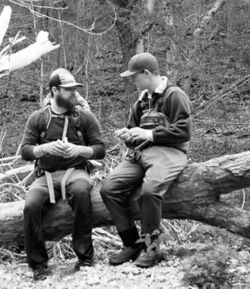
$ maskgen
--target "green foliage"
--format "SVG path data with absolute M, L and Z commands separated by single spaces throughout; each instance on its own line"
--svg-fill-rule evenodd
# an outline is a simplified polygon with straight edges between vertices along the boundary
M 184 263 L 184 272 L 185 270 L 184 281 L 188 284 L 194 286 L 195 284 L 198 288 L 207 289 L 212 289 L 219 288 L 217 289 L 227 288 L 231 288 L 230 281 L 233 276 L 229 271 L 229 262 L 232 255 L 232 250 L 225 246 L 225 244 L 220 244 L 213 248 L 215 249 L 210 248 L 210 250 L 202 251 L 198 253 L 194 256 L 187 258 Z

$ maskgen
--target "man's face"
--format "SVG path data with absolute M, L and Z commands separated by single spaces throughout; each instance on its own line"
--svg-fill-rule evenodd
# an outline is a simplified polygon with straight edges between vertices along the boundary
M 71 110 L 75 104 L 76 102 L 76 87 L 65 88 L 63 87 L 59 87 L 54 94 L 54 97 L 56 102 L 58 106 L 64 108 L 68 110 Z
M 144 72 L 138 72 L 131 76 L 131 79 L 133 83 L 134 83 L 139 91 L 141 91 L 149 88 L 150 84 L 150 78 L 148 73 Z

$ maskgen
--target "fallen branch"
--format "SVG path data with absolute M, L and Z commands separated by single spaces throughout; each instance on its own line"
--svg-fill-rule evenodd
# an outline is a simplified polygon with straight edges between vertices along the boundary
M 5 179 L 18 174 L 29 173 L 34 170 L 34 164 L 29 164 L 31 165 L 27 165 L 16 168 L 13 168 L 3 173 L 0 173 L 0 181 L 3 181 Z

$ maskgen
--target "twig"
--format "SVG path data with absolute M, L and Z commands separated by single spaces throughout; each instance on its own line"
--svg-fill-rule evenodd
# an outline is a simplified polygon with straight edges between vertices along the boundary
M 34 167 L 33 163 L 32 165 L 27 165 L 17 168 L 16 168 L 9 170 L 2 174 L 0 174 L 0 180 L 2 180 L 11 176 L 16 175 L 20 173 L 27 173 L 33 171 Z
M 85 77 L 86 81 L 85 84 L 86 82 L 85 89 L 85 97 L 87 101 L 89 97 L 89 76 L 88 72 L 89 60 L 89 54 L 91 43 L 91 35 L 88 35 L 87 44 L 87 51 L 85 57 Z
M 246 197 L 245 189 L 243 187 L 242 192 L 242 204 L 240 209 L 242 209 L 243 210 L 245 205 Z
M 0 158 L 0 162 L 1 162 L 4 163 L 2 162 L 13 161 L 14 160 L 15 161 L 20 159 L 22 157 L 20 156 L 10 156 L 12 157 L 8 157 Z M 12 163 L 13 162 L 4 164 L 5 165 L 11 164 L 9 165 L 13 164 Z
M 212 98 L 204 105 L 199 106 L 198 108 L 193 111 L 192 111 L 190 115 L 194 116 L 198 116 L 200 114 L 212 104 L 219 99 L 223 97 L 235 86 L 243 85 L 247 80 L 249 77 L 250 79 L 250 74 L 249 74 L 245 76 L 245 77 L 234 83 L 228 88 L 223 91 L 217 95 Z
M 83 28 L 76 25 L 70 22 L 63 20 L 61 20 L 62 23 L 66 24 L 82 31 L 86 33 L 88 33 L 92 35 L 100 36 L 106 33 L 111 30 L 115 26 L 117 19 L 117 13 L 114 6 L 111 2 L 107 0 L 107 2 L 111 7 L 114 13 L 114 18 L 113 22 L 109 28 L 104 31 L 100 32 L 92 32 L 94 28 L 93 25 L 89 28 Z M 60 22 L 60 20 L 59 20 L 55 18 L 41 13 L 36 11 L 29 5 L 12 0 L 9 0 L 9 2 L 27 8 L 30 12 L 38 17 L 44 17 L 52 20 L 58 22 Z
M 100 236 L 93 234 L 93 239 L 97 241 L 100 241 L 103 245 L 104 243 L 108 244 L 106 243 L 112 244 L 112 246 L 122 247 L 121 246 L 121 242 L 116 241 L 106 237 Z
M 188 236 L 195 231 L 196 231 L 200 224 L 196 223 L 198 224 L 194 224 L 190 231 L 187 233 L 187 237 Z
M 0 148 L 0 154 L 2 154 L 3 150 L 3 142 L 7 132 L 7 130 L 3 133 L 3 137 L 2 134 L 1 132 Z
M 234 125 L 249 125 L 249 122 L 244 122 L 240 123 L 234 122 L 226 122 L 214 120 L 205 119 L 193 118 L 193 121 L 196 122 L 211 123 L 215 125 L 218 124 Z
M 95 228 L 94 230 L 94 234 L 95 233 L 108 236 L 109 238 L 119 241 L 120 239 L 116 236 L 101 228 Z
M 0 191 L 3 187 L 10 186 L 14 187 L 20 190 L 25 194 L 26 192 L 25 188 L 22 187 L 16 184 L 12 183 L 5 183 L 0 185 Z M 4 192 L 0 192 L 0 196 L 4 194 L 3 193 L 7 192 L 5 190 Z
M 167 223 L 169 227 L 170 226 L 172 229 L 173 230 L 177 233 L 178 233 L 181 231 L 179 230 L 173 225 L 171 223 L 169 220 L 164 220 L 164 223 Z M 163 224 L 161 224 L 163 228 L 165 228 L 167 230 Z
M 153 282 L 155 277 L 155 267 L 153 267 L 152 272 L 150 278 L 150 282 L 149 280 L 151 286 Z
M 120 145 L 119 143 L 117 144 L 111 148 L 107 150 L 107 153 L 110 153 L 118 149 L 119 149 Z
M 20 187 L 20 185 L 24 185 L 25 187 L 27 180 L 28 182 L 28 179 L 35 173 L 33 171 L 31 172 L 24 178 L 23 177 L 23 181 L 22 179 L 18 184 Z
M 67 68 L 67 64 L 66 51 L 64 39 L 63 26 L 63 21 L 62 21 L 60 12 L 58 9 L 58 14 L 60 29 L 61 35 L 61 39 L 63 50 L 64 66 L 66 68 Z
M 179 230 L 177 231 L 173 225 L 169 222 L 168 223 L 168 224 L 170 227 L 174 235 L 174 236 L 178 243 L 179 243 L 181 242 L 178 234 L 180 232 Z M 162 229 L 166 232 L 168 232 L 168 230 L 162 223 L 161 225 Z

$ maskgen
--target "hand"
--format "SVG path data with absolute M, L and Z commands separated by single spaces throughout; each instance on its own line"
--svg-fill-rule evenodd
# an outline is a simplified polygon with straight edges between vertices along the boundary
M 65 153 L 65 143 L 60 140 L 56 140 L 58 141 L 55 141 L 47 143 L 41 145 L 42 152 L 45 152 L 43 153 L 48 154 L 58 156 L 63 156 Z
M 82 146 L 76 145 L 72 143 L 65 143 L 65 148 L 63 157 L 66 158 L 71 158 L 81 155 L 82 150 Z
M 131 140 L 131 136 L 130 131 L 128 128 L 124 128 L 116 130 L 114 134 L 115 136 L 116 137 L 122 139 L 123 141 L 127 141 Z
M 149 130 L 143 129 L 139 127 L 135 127 L 131 129 L 130 130 L 130 135 L 132 136 L 132 140 L 135 141 L 139 141 L 150 140 L 150 137 L 149 136 L 152 132 Z

